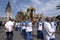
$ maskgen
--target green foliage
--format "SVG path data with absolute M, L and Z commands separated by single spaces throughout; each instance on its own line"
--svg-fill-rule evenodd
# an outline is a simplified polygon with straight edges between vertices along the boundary
M 60 9 L 60 5 L 55 6 L 57 7 L 57 10 Z
M 27 16 L 28 18 L 27 14 L 26 14 L 22 16 L 22 19 L 26 18 Z
M 55 17 L 57 18 L 56 19 L 60 20 L 60 15 L 59 15 Z

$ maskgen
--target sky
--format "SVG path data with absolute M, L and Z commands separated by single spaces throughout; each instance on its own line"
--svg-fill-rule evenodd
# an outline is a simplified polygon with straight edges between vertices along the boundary
M 38 14 L 43 13 L 45 17 L 46 16 L 55 16 L 60 15 L 60 8 L 59 10 L 55 10 L 57 9 L 56 6 L 59 5 L 60 5 L 60 0 L 10 0 L 10 4 L 12 9 L 12 15 L 14 19 L 15 17 L 15 16 L 19 10 L 20 11 L 22 8 L 23 12 L 27 12 L 26 11 L 30 4 L 31 5 L 36 9 L 36 14 Z M 8 1 L 9 0 L 0 0 L 0 17 L 5 17 L 6 13 L 5 12 Z

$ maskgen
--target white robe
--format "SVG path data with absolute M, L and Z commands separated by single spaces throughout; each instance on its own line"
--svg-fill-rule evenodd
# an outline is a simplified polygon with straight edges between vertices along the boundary
M 52 22 L 51 22 L 54 32 L 56 31 L 56 25 L 54 21 Z M 54 33 L 51 37 L 51 38 L 55 38 L 55 34 Z
M 38 30 L 41 30 L 42 32 L 42 22 L 39 22 L 37 31 Z
M 54 31 L 51 26 L 49 22 L 44 22 L 44 31 L 43 29 L 44 40 L 50 40 L 51 37 L 53 32 L 54 32 Z

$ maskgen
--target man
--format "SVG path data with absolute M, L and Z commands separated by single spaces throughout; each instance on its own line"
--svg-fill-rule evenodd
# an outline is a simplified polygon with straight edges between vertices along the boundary
M 15 31 L 18 31 L 18 22 L 16 20 L 14 26 L 15 24 Z
M 18 22 L 15 22 L 15 31 L 21 31 L 20 23 L 21 24 L 18 20 Z
M 30 19 L 28 18 L 27 17 L 26 26 L 26 40 L 31 40 L 32 34 L 32 23 Z
M 42 17 L 40 17 L 37 24 L 37 38 L 39 39 L 43 39 L 43 37 L 42 26 L 43 22 L 42 21 Z
M 20 31 L 21 31 L 21 27 L 20 24 L 21 24 L 18 20 L 17 25 L 17 30 Z
M 22 32 L 21 33 L 23 36 L 24 38 L 26 36 L 25 29 L 26 28 L 25 25 L 26 27 L 25 20 L 24 18 L 22 22 L 21 21 L 21 26 Z
M 56 25 L 57 27 L 55 20 L 54 22 L 54 18 L 51 18 L 51 25 L 54 31 L 54 33 L 56 30 Z M 54 34 L 51 36 L 51 40 L 56 40 L 55 33 Z
M 51 25 L 51 18 L 50 17 L 46 17 L 46 19 L 44 23 L 44 27 L 43 30 L 44 28 L 43 32 L 44 36 L 44 40 L 50 40 L 52 35 L 54 34 L 54 30 Z
M 0 21 L 0 31 L 2 27 L 2 21 Z
M 7 40 L 13 40 L 13 27 L 14 25 L 12 19 L 8 19 L 10 20 L 6 22 L 5 27 L 6 31 L 5 29 L 6 32 L 7 38 Z

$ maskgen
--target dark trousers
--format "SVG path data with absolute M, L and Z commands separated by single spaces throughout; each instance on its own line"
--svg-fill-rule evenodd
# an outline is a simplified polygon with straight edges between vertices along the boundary
M 56 38 L 51 38 L 53 39 L 49 39 L 52 40 L 56 40 Z
M 26 34 L 25 29 L 24 28 L 21 33 L 25 38 Z
M 18 27 L 15 27 L 15 31 L 18 31 Z
M 43 32 L 41 30 L 37 30 L 37 38 L 39 39 L 43 39 Z
M 13 31 L 11 32 L 6 32 L 7 38 L 7 40 L 13 40 Z
M 2 28 L 0 25 L 0 30 Z
M 15 27 L 15 31 L 21 31 L 21 27 Z

